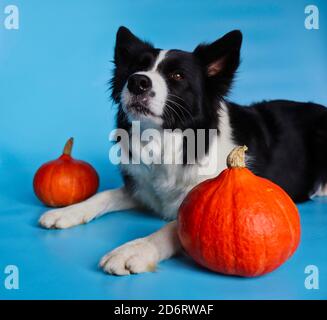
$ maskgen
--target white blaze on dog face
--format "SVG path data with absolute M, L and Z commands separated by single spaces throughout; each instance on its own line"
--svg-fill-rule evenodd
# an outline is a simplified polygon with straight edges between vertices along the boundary
M 162 116 L 168 93 L 168 90 L 166 82 L 162 75 L 159 73 L 158 68 L 159 64 L 164 60 L 168 50 L 161 50 L 157 58 L 153 67 L 150 71 L 142 72 L 138 72 L 139 74 L 143 74 L 147 76 L 151 79 L 152 83 L 152 90 L 155 95 L 152 98 L 151 102 L 149 106 L 156 115 Z
M 161 50 L 156 58 L 153 65 L 149 71 L 138 71 L 132 74 L 128 79 L 121 93 L 121 100 L 122 106 L 130 121 L 140 120 L 145 122 L 148 121 L 152 122 L 158 125 L 162 125 L 163 121 L 162 118 L 168 94 L 168 88 L 165 80 L 158 70 L 160 63 L 165 59 L 167 52 L 166 50 Z M 144 76 L 149 79 L 151 86 L 149 90 L 139 95 L 135 95 L 129 88 L 128 82 L 135 75 Z

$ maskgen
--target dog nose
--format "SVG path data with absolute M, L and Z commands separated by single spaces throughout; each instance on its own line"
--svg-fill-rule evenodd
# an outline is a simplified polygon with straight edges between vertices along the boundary
M 128 84 L 127 86 L 130 92 L 136 95 L 140 95 L 140 94 L 144 93 L 150 89 L 151 89 L 152 85 L 151 79 L 145 75 L 139 74 L 133 74 L 135 75 L 131 75 L 128 79 Z

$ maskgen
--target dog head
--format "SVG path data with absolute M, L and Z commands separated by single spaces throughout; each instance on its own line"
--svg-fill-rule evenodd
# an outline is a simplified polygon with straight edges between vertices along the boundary
M 177 50 L 159 50 L 149 43 L 141 40 L 124 27 L 120 27 L 117 33 L 114 60 L 115 67 L 113 77 L 111 81 L 112 89 L 112 99 L 121 106 L 119 112 L 127 122 L 138 121 L 149 126 L 158 126 L 162 128 L 178 129 L 193 128 L 206 128 L 217 116 L 217 109 L 219 100 L 226 96 L 230 88 L 240 60 L 240 49 L 242 41 L 242 35 L 240 31 L 232 31 L 221 38 L 210 44 L 201 44 L 192 52 Z

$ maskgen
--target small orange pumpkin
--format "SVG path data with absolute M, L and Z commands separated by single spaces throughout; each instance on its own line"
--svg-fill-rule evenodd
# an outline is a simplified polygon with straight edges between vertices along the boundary
M 200 264 L 214 271 L 225 274 L 249 277 L 253 277 L 265 274 L 277 268 L 293 254 L 298 246 L 300 239 L 300 220 L 297 208 L 294 203 L 284 190 L 269 180 L 257 176 L 245 167 L 245 153 L 247 146 L 234 148 L 227 158 L 227 168 L 217 177 L 203 182 L 192 189 L 180 206 L 178 221 L 178 234 L 184 248 L 193 259 Z
M 73 138 L 70 138 L 67 142 L 64 148 L 63 154 L 57 159 L 46 163 L 39 168 L 35 174 L 33 184 L 35 193 L 40 200 L 45 204 L 52 207 L 61 207 L 73 204 L 84 200 L 96 193 L 99 185 L 99 178 L 95 169 L 89 164 L 83 161 L 73 159 L 71 155 L 73 144 Z

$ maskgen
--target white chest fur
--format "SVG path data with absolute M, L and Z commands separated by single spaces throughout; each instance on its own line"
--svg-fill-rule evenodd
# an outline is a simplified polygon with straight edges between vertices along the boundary
M 207 179 L 217 176 L 220 172 L 226 168 L 226 159 L 228 154 L 235 146 L 232 141 L 231 132 L 227 107 L 223 103 L 219 112 L 219 135 L 214 136 L 211 142 L 208 154 L 202 159 L 201 163 L 188 165 L 176 164 L 152 164 L 148 165 L 141 162 L 140 164 L 122 164 L 120 169 L 132 177 L 136 184 L 134 190 L 134 198 L 162 217 L 169 220 L 176 218 L 177 212 L 180 205 L 187 194 L 194 186 Z M 182 144 L 178 147 L 173 149 L 179 153 L 176 157 L 182 157 Z M 160 150 L 157 150 L 158 154 L 167 149 L 160 145 Z M 181 141 L 180 137 L 177 138 Z

